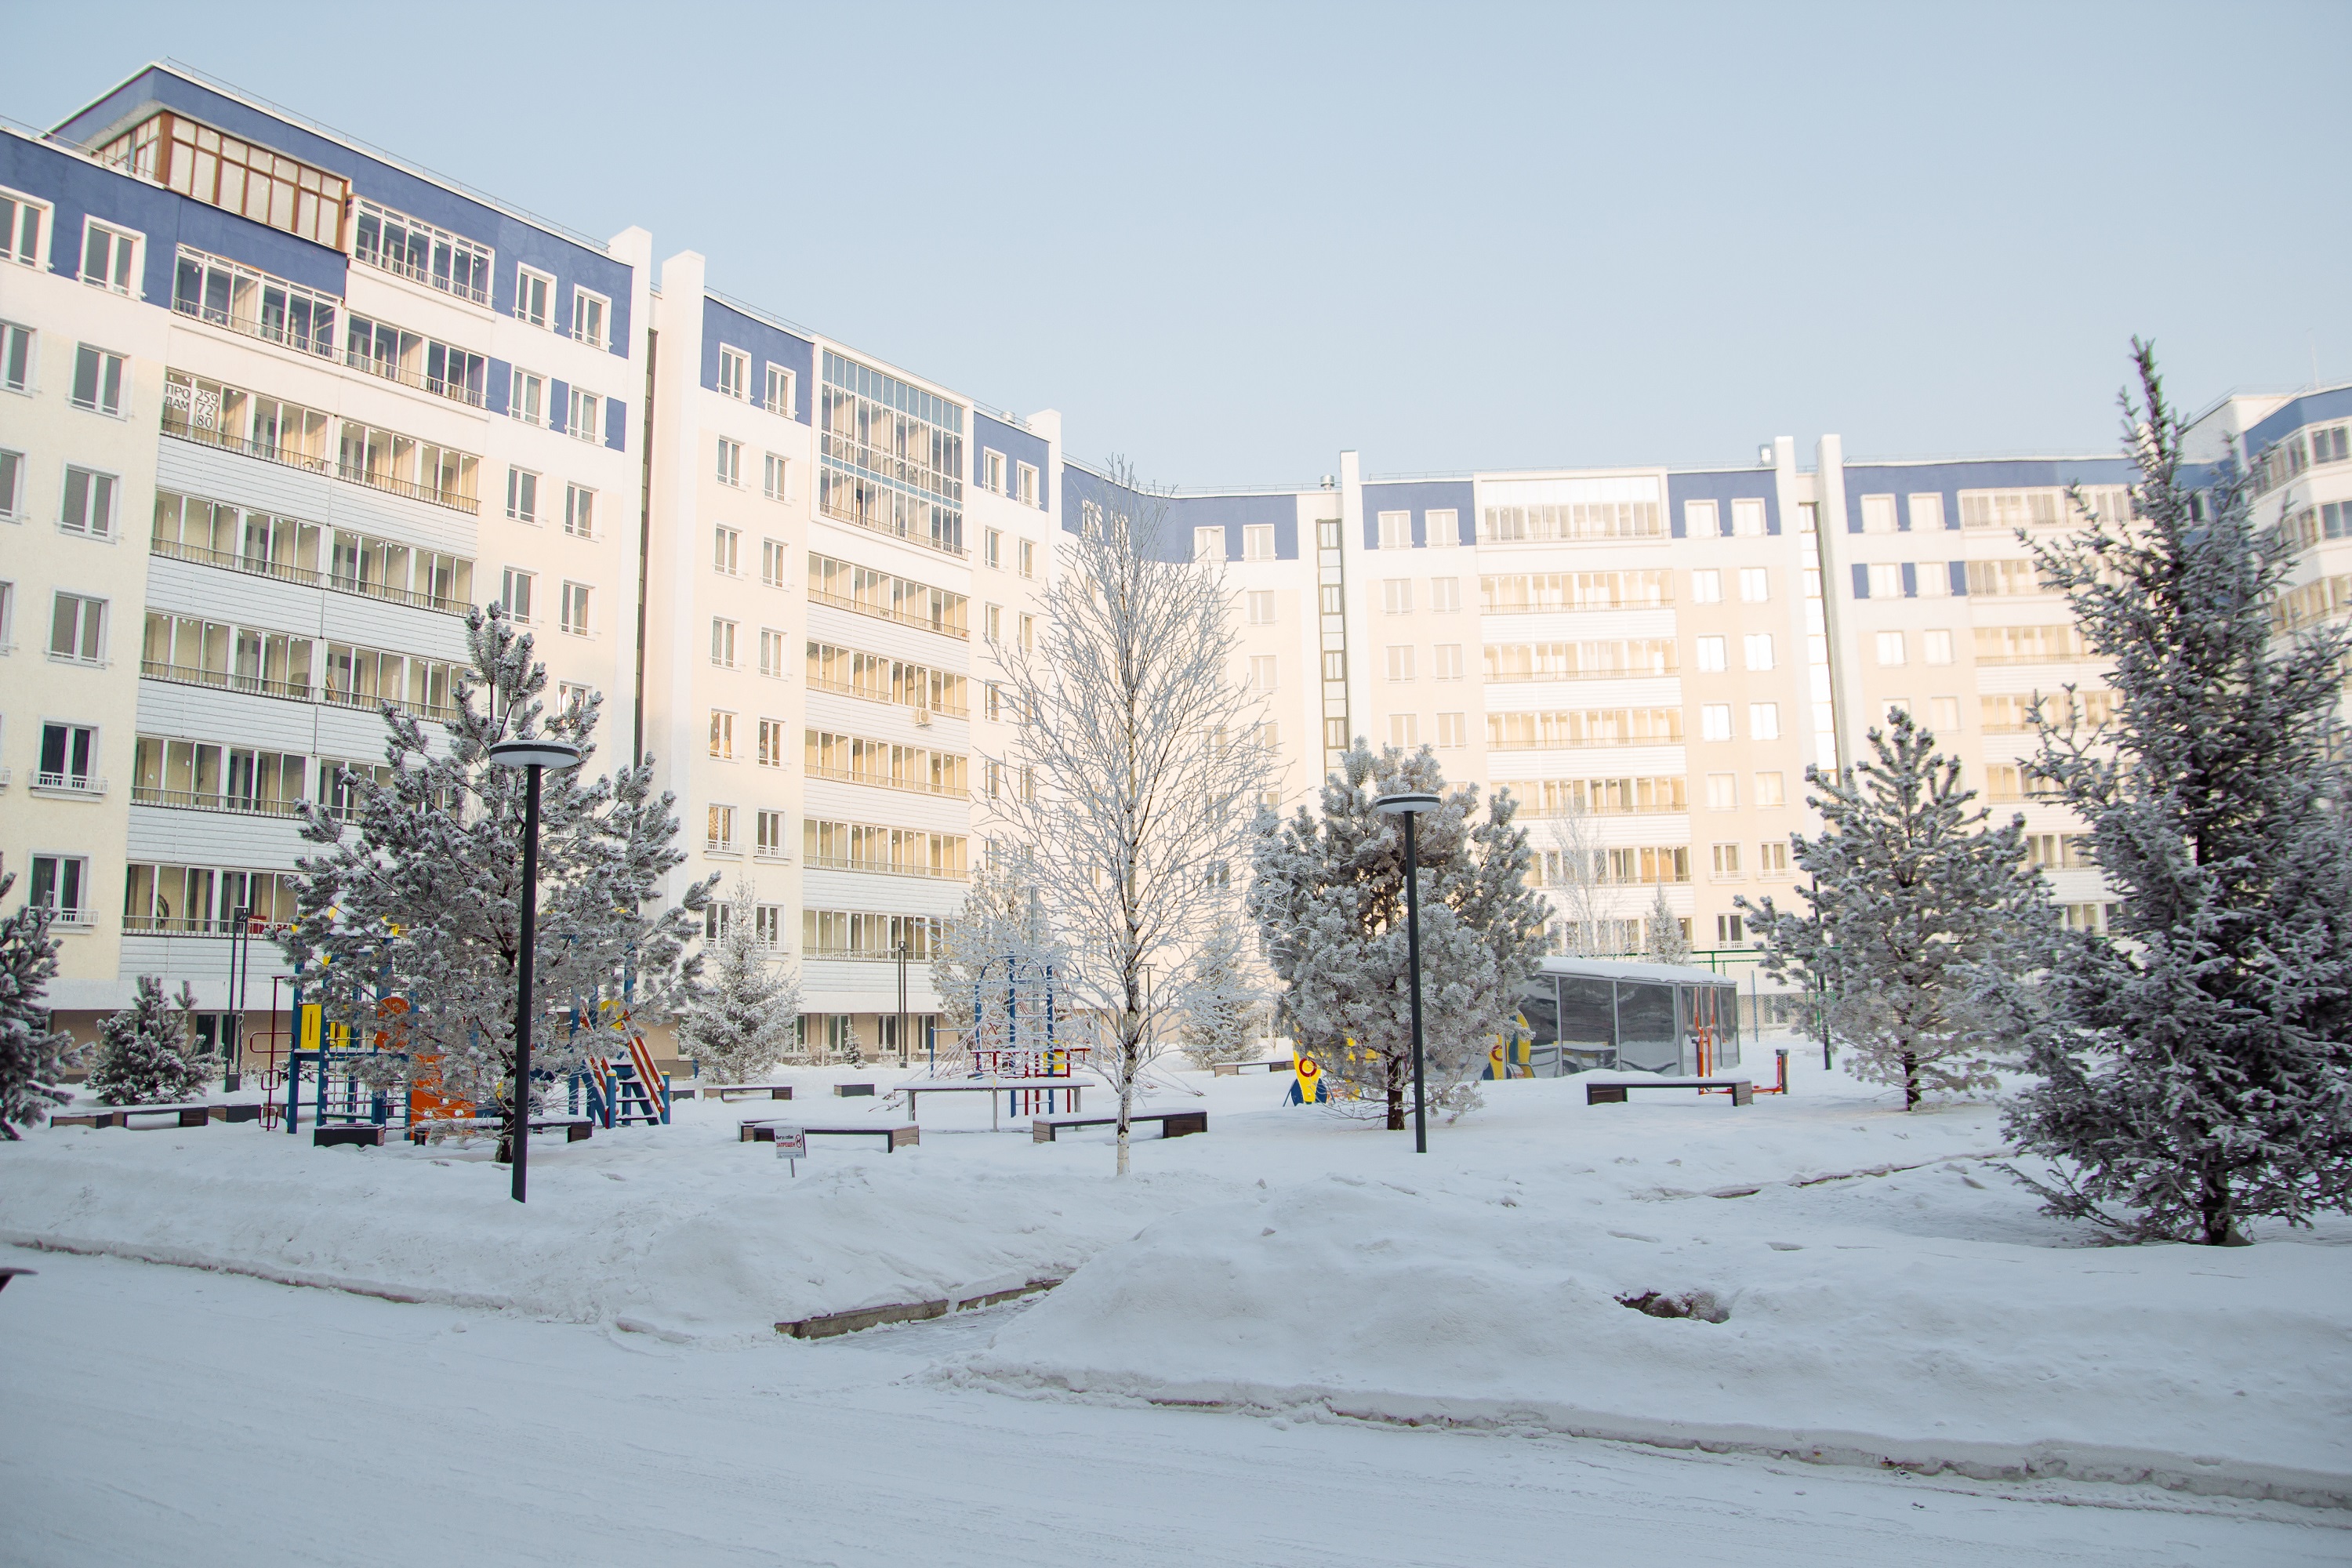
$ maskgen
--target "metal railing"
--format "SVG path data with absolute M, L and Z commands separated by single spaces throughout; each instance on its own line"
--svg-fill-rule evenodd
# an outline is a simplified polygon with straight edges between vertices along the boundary
M 488 291 L 457 284 L 446 276 L 436 276 L 426 268 L 411 265 L 404 259 L 394 259 L 381 248 L 373 251 L 360 251 L 355 247 L 352 258 L 372 267 L 486 307 L 490 303 Z
M 151 553 L 163 558 L 181 560 L 305 585 L 316 586 L 461 616 L 471 607 L 463 601 L 362 581 L 357 578 L 151 537 Z
M 351 349 L 345 353 L 344 362 L 348 366 L 418 390 L 478 407 L 486 405 L 482 391 L 446 379 L 429 376 Z
M 830 521 L 857 527 L 959 559 L 968 558 L 969 551 L 961 545 L 943 542 L 910 530 L 899 528 L 875 519 L 863 518 L 830 507 L 820 509 L 820 515 Z
M 813 586 L 807 591 L 810 602 L 836 606 L 864 615 L 969 641 L 970 634 L 968 626 L 947 626 L 937 624 L 928 617 L 863 603 L 847 596 L 825 593 Z
M 127 914 L 124 918 L 125 934 L 134 933 L 229 937 L 236 934 L 239 922 L 234 919 Z
M 313 700 L 312 689 L 306 683 L 175 664 L 164 660 L 142 659 L 141 668 L 142 678 L 185 685 L 200 686 L 301 701 Z
M 30 787 L 37 791 L 47 791 L 100 797 L 107 793 L 108 782 L 105 777 L 89 774 L 36 770 L 31 775 Z
M 320 691 L 315 700 L 322 703 L 373 712 L 389 706 L 422 718 L 444 722 L 457 718 L 457 710 L 454 705 L 439 705 L 377 693 L 358 693 L 329 686 Z
M 952 880 L 969 880 L 969 873 L 964 870 L 886 863 L 847 857 L 827 856 L 804 856 L 804 865 L 809 868 Z
M 334 459 L 231 436 L 222 431 L 204 428 L 173 416 L 167 407 L 161 432 L 168 437 L 247 455 L 265 460 L 470 513 L 479 513 L 479 500 L 455 491 L 447 491 L 339 463 Z
M 806 770 L 808 776 L 835 780 L 865 785 L 941 796 L 969 796 L 969 788 L 919 783 L 907 783 L 850 770 L 809 765 Z
M 301 816 L 304 801 L 246 799 L 222 795 L 208 795 L 134 784 L 131 799 L 134 804 L 177 809 L 191 809 L 289 818 Z
M 331 359 L 335 353 L 331 335 L 312 336 L 273 328 L 257 319 L 249 321 L 238 319 L 225 311 L 205 308 L 196 301 L 176 298 L 173 305 L 176 311 L 250 338 L 277 344 L 310 356 Z
M 806 683 L 810 689 L 834 692 L 894 707 L 904 707 L 913 711 L 935 713 L 956 719 L 969 718 L 968 707 L 943 703 L 912 702 L 857 687 L 850 682 L 808 677 Z

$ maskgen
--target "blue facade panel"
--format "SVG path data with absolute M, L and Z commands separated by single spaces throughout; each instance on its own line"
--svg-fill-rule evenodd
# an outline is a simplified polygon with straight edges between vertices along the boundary
M 1475 539 L 1475 488 L 1470 480 L 1459 480 L 1368 483 L 1362 486 L 1364 545 L 1369 549 L 1380 548 L 1379 513 L 1404 510 L 1412 514 L 1411 537 L 1413 549 L 1428 547 L 1427 511 L 1453 510 L 1457 517 L 1457 540 L 1466 545 Z
M 557 279 L 557 309 L 569 312 L 573 287 L 583 286 L 609 300 L 608 331 L 613 353 L 626 356 L 633 268 L 600 252 L 157 67 L 150 68 L 56 128 L 58 136 L 93 146 L 163 107 L 351 180 L 355 193 L 493 248 L 492 308 L 505 314 L 513 310 L 517 263 L 525 261 Z
M 1668 472 L 1666 488 L 1669 530 L 1672 538 L 1685 537 L 1685 501 L 1694 500 L 1716 501 L 1719 529 L 1727 535 L 1731 529 L 1733 500 L 1760 500 L 1765 506 L 1767 534 L 1777 535 L 1782 531 L 1782 520 L 1779 512 L 1774 469 L 1758 468 L 1708 472 Z
M 1857 599 L 1868 599 L 1870 595 L 1867 565 L 1861 563 L 1853 563 L 1851 568 L 1853 580 L 1853 596 Z
M 1049 443 L 1034 434 L 975 410 L 972 416 L 971 439 L 969 445 L 972 468 L 969 481 L 977 489 L 982 482 L 982 449 L 992 449 L 1003 455 L 1006 460 L 1007 493 L 1011 495 L 1014 463 L 1027 462 L 1039 473 L 1038 509 L 1050 511 L 1053 483 Z
M 2352 385 L 2309 394 L 2291 400 L 2245 432 L 2242 447 L 2249 461 L 2260 458 L 2263 451 L 2295 430 L 2311 424 L 2352 416 Z
M 1908 495 L 1934 492 L 1941 495 L 1944 528 L 1957 531 L 1960 526 L 1959 489 L 2018 489 L 2063 486 L 2131 484 L 2138 478 L 2130 460 L 2120 456 L 2112 458 L 2015 459 L 1931 464 L 1879 465 L 1850 464 L 1843 469 L 1848 532 L 1863 532 L 1861 497 L 1873 494 L 1895 495 L 1898 530 L 1910 531 Z
M 605 445 L 612 449 L 625 451 L 626 447 L 628 419 L 628 405 L 619 398 L 608 398 L 605 404 Z
M 717 393 L 721 346 L 740 350 L 751 359 L 749 395 L 755 403 L 764 395 L 767 364 L 778 364 L 793 373 L 794 407 L 791 416 L 803 425 L 813 423 L 814 348 L 811 342 L 705 296 L 701 362 L 698 371 L 699 385 Z
M 1299 559 L 1297 500 L 1293 494 L 1228 496 L 1169 497 L 1138 492 L 1067 462 L 1064 465 L 1062 526 L 1066 532 L 1079 533 L 1089 505 L 1144 521 L 1144 547 L 1154 559 L 1186 562 L 1192 558 L 1193 529 L 1213 526 L 1224 528 L 1227 558 L 1239 561 L 1243 553 L 1244 526 L 1273 525 L 1277 560 Z

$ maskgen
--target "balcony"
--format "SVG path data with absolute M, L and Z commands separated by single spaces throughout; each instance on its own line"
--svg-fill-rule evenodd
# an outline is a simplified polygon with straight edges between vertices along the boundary
M 932 784 L 927 781 L 899 781 L 887 775 L 842 768 L 808 764 L 805 771 L 810 777 L 840 781 L 870 787 L 891 789 L 945 797 L 969 797 L 967 786 Z
M 807 594 L 809 602 L 830 605 L 963 640 L 969 640 L 969 628 L 962 625 L 950 624 L 923 616 L 843 595 L 824 592 L 812 585 Z
M 809 855 L 804 857 L 804 865 L 811 868 L 839 870 L 864 873 L 915 877 L 954 881 L 969 880 L 969 873 L 961 869 L 907 864 L 898 864 L 849 857 Z
M 481 385 L 417 372 L 393 362 L 376 358 L 354 349 L 344 355 L 344 362 L 349 367 L 415 389 L 478 408 L 485 407 L 485 395 Z
M 124 917 L 125 934 L 183 935 L 214 937 L 231 937 L 236 935 L 240 922 L 235 919 L 221 919 L 131 914 Z
M 32 794 L 57 798 L 99 799 L 108 793 L 108 780 L 102 776 L 81 773 L 37 770 L 31 774 L 29 787 Z
M 151 553 L 159 557 L 180 560 L 308 586 L 321 587 L 462 617 L 470 606 L 462 600 L 362 581 L 358 578 L 161 539 L 151 539 Z
M 240 797 L 134 784 L 132 797 L 133 804 L 177 809 L 199 810 L 282 818 L 300 818 L 305 802 Z
M 311 701 L 314 696 L 308 683 L 175 664 L 162 660 L 142 659 L 141 673 L 143 678 L 180 684 L 199 686 L 300 701 Z

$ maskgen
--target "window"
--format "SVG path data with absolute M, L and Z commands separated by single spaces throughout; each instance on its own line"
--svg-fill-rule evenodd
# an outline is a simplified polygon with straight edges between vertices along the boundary
M 102 794 L 102 782 L 94 777 L 98 731 L 93 727 L 50 722 L 43 726 L 40 753 L 34 784 L 37 788 Z
M 761 546 L 761 583 L 766 586 L 782 588 L 789 586 L 787 574 L 789 557 L 787 545 L 783 542 L 764 538 Z
M 1692 572 L 1693 602 L 1698 604 L 1722 603 L 1722 579 L 1720 571 L 1713 569 L 1704 569 Z
M 1874 598 L 1899 598 L 1905 596 L 1904 572 L 1900 563 L 1876 563 L 1865 567 L 1866 596 Z
M 59 527 L 62 531 L 95 538 L 110 538 L 114 533 L 114 503 L 117 482 L 115 477 L 68 465 L 66 469 Z
M 1276 689 L 1277 658 L 1271 655 L 1258 655 L 1250 658 L 1250 683 L 1253 689 L 1260 692 L 1270 692 Z
M 1345 751 L 1349 745 L 1348 726 L 1345 718 L 1327 718 L 1324 722 L 1325 743 L 1328 750 Z
M 1017 542 L 1018 574 L 1024 578 L 1034 578 L 1035 545 L 1034 541 L 1022 540 Z
M 1024 505 L 1039 506 L 1039 470 L 1035 466 L 1024 462 L 1016 466 L 1016 499 Z
M 1393 578 L 1383 580 L 1383 597 L 1385 612 L 1391 614 L 1409 614 L 1412 607 L 1412 583 L 1410 579 Z
M 769 452 L 763 459 L 763 494 L 768 500 L 782 502 L 791 500 L 791 475 L 789 458 Z
M 1408 511 L 1384 511 L 1378 514 L 1379 548 L 1385 550 L 1404 550 L 1412 547 L 1412 514 Z
M 1720 636 L 1708 636 L 1696 638 L 1696 668 L 1702 672 L 1721 672 L 1727 668 L 1727 638 Z
M 575 438 L 592 442 L 601 442 L 603 438 L 602 425 L 603 399 L 596 395 L 573 387 L 569 390 L 569 416 L 567 433 Z
M 1344 611 L 1343 587 L 1335 584 L 1321 584 L 1318 590 L 1319 612 L 1326 616 L 1341 615 Z
M 563 528 L 567 534 L 584 539 L 593 539 L 594 535 L 594 505 L 596 493 L 593 489 L 575 484 L 567 484 Z
M 1001 567 L 1002 544 L 1003 537 L 1001 531 L 987 528 L 983 532 L 983 543 L 982 557 L 984 565 L 993 568 Z
M 1464 665 L 1462 646 L 1458 644 L 1437 645 L 1433 648 L 1433 679 L 1440 680 L 1459 680 L 1464 679 Z
M 1732 711 L 1730 704 L 1705 704 L 1701 710 L 1701 738 L 1706 741 L 1729 741 L 1732 737 Z
M 31 390 L 35 335 L 31 329 L 7 322 L 0 322 L 0 384 L 11 391 L 26 393 Z
M 718 439 L 716 452 L 716 477 L 720 483 L 740 488 L 741 481 L 741 462 L 742 447 L 740 443 L 724 437 Z
M 1193 560 L 1197 562 L 1220 563 L 1225 560 L 1225 531 L 1222 526 L 1196 527 L 1193 531 Z
M 714 759 L 732 761 L 735 756 L 734 731 L 735 713 L 713 709 L 709 715 L 709 755 Z
M 718 668 L 731 668 L 736 666 L 736 646 L 738 622 L 721 617 L 714 617 L 711 622 L 710 637 L 710 662 Z
M 707 808 L 707 851 L 732 854 L 736 849 L 735 830 L 736 809 L 732 805 L 713 804 Z M 709 907 L 715 910 L 724 910 L 724 905 L 715 900 Z M 719 920 L 720 929 L 723 933 L 725 915 L 722 911 Z
M 1717 843 L 1712 846 L 1712 874 L 1716 879 L 1735 879 L 1740 878 L 1740 846 L 1737 843 Z
M 1253 562 L 1271 561 L 1276 558 L 1276 530 L 1272 525 L 1245 525 L 1244 529 L 1244 559 Z
M 767 412 L 789 418 L 796 417 L 797 408 L 794 372 L 787 368 L 772 363 L 765 366 L 763 405 Z
M 1954 646 L 1952 633 L 1948 630 L 1929 630 L 1923 633 L 1923 662 L 1932 666 L 1951 665 L 1954 661 Z
M 1432 578 L 1430 584 L 1432 610 L 1436 613 L 1458 613 L 1461 607 L 1460 579 L 1453 577 Z
M 1430 510 L 1424 513 L 1424 531 L 1427 545 L 1432 548 L 1457 547 L 1460 542 L 1458 512 L 1453 509 Z
M 1762 603 L 1769 601 L 1769 567 L 1742 568 L 1739 573 L 1739 597 L 1743 603 Z
M 992 449 L 982 449 L 981 463 L 981 481 L 982 488 L 992 493 L 1003 495 L 1005 489 L 1005 466 L 1003 455 Z
M 1935 492 L 1912 493 L 1907 499 L 1909 526 L 1912 532 L 1941 531 L 1945 526 L 1941 494 Z
M 740 531 L 730 527 L 720 526 L 714 529 L 714 568 L 720 574 L 732 576 L 739 574 Z
M 103 661 L 107 600 L 58 592 L 54 596 L 50 657 L 96 666 Z
M 769 628 L 762 628 L 760 633 L 760 673 L 765 677 L 782 679 L 787 676 L 785 643 L 785 636 L 782 632 Z
M 1882 668 L 1902 667 L 1906 661 L 1906 635 L 1898 630 L 1876 633 L 1876 661 Z
M 1006 703 L 1006 700 L 1000 685 L 992 681 L 984 683 L 984 717 L 991 721 L 997 721 Z
M 37 267 L 40 266 L 42 225 L 48 210 L 45 206 L 22 198 L 0 195 L 0 256 L 23 265 Z
M 136 240 L 131 236 L 91 221 L 87 226 L 81 279 L 86 283 L 123 294 L 133 293 Z
M 1416 747 L 1419 743 L 1417 716 L 1412 714 L 1396 714 L 1389 718 L 1389 741 L 1391 745 L 1407 748 Z
M 1964 530 L 1994 529 L 2006 532 L 2021 528 L 2055 526 L 2064 520 L 2063 490 L 2053 489 L 2028 490 L 1960 490 L 1958 497 Z M 2127 508 L 2128 497 L 2120 498 Z
M 537 495 L 541 476 L 535 472 L 509 467 L 505 514 L 510 519 L 529 522 L 537 522 Z
M 1386 648 L 1387 679 L 1392 682 L 1413 680 L 1413 647 L 1409 645 L 1392 645 Z
M 985 640 L 991 643 L 1001 642 L 1002 606 L 988 604 L 985 607 L 983 620 L 983 633 Z
M 1777 702 L 1750 703 L 1748 710 L 1751 738 L 1760 742 L 1780 739 L 1780 724 Z
M 1968 582 L 1966 563 L 1919 563 L 1915 574 L 1916 596 L 1926 598 L 1950 597 L 1952 586 L 1952 566 L 1958 564 L 1963 566 L 1962 580 L 1964 584 Z M 2021 591 L 2038 592 L 2038 588 L 2030 587 Z
M 591 588 L 587 585 L 567 581 L 562 585 L 561 626 L 565 633 L 585 637 L 590 633 Z
M 55 910 L 58 924 L 83 925 L 94 922 L 95 910 L 85 899 L 90 889 L 88 860 L 80 857 L 58 855 L 37 855 L 31 857 L 31 874 L 27 902 L 36 907 Z
M 1785 876 L 1790 869 L 1789 847 L 1787 840 L 1771 840 L 1759 845 L 1758 868 L 1759 875 L 1764 877 Z
M 784 721 L 763 718 L 758 722 L 756 761 L 761 767 L 779 768 L 783 767 L 787 732 Z
M 575 286 L 573 298 L 572 335 L 575 340 L 594 348 L 602 349 L 607 346 L 606 326 L 610 305 L 604 298 Z
M 1323 666 L 1322 678 L 1328 682 L 1342 681 L 1346 677 L 1346 654 L 1342 651 L 1333 650 L 1324 652 L 1322 656 Z
M 518 278 L 515 300 L 515 315 L 530 324 L 542 328 L 549 325 L 551 318 L 551 301 L 554 285 L 553 279 L 525 267 L 518 268 Z
M 509 407 L 509 416 L 532 426 L 544 425 L 547 415 L 545 377 L 516 368 L 511 374 Z
M 1732 503 L 1733 533 L 1744 537 L 1760 537 L 1767 533 L 1767 509 L 1762 498 L 1735 500 Z
M 15 614 L 16 595 L 14 583 L 0 580 L 0 656 L 14 650 Z
M 1939 734 L 1957 732 L 1960 727 L 1960 706 L 1958 697 L 1939 696 L 1931 699 L 1932 728 Z
M 74 407 L 117 416 L 121 416 L 125 366 L 123 356 L 86 344 L 78 345 L 71 398 Z
M 489 304 L 491 253 L 486 247 L 362 198 L 359 202 L 353 254 L 359 260 L 484 305 Z M 336 195 L 332 217 L 321 215 L 323 228 L 341 219 L 341 197 Z
M 1773 637 L 1769 634 L 1748 634 L 1743 638 L 1745 667 L 1751 671 L 1769 670 L 1775 668 Z
M 1687 500 L 1684 504 L 1685 532 L 1688 538 L 1711 538 L 1719 535 L 1717 503 L 1711 500 Z
M 1248 592 L 1246 602 L 1246 618 L 1250 625 L 1273 625 L 1276 619 L 1275 592 L 1268 590 L 1256 590 Z
M 1708 809 L 1719 811 L 1736 809 L 1738 805 L 1736 775 L 1728 773 L 1712 773 L 1706 775 L 1706 795 Z
M 1742 945 L 1745 942 L 1744 925 L 1745 916 L 1734 914 L 1719 914 L 1716 917 L 1717 930 L 1717 946 L 1721 947 Z
M 740 350 L 721 346 L 719 353 L 718 390 L 722 395 L 740 400 L 748 399 L 750 380 L 750 358 Z
M 23 517 L 22 490 L 25 464 L 23 454 L 12 451 L 0 450 L 0 519 L 17 521 Z
M 568 682 L 559 682 L 557 710 L 563 713 L 575 712 L 584 708 L 591 699 L 591 689 L 585 686 Z
M 511 617 L 517 622 L 528 624 L 532 620 L 532 594 L 535 574 L 509 567 L 504 570 L 500 601 Z
M 761 858 L 779 858 L 785 855 L 784 813 L 775 810 L 761 810 L 756 815 L 755 854 Z
M 1861 498 L 1862 531 L 1870 534 L 1891 534 L 1897 531 L 1896 497 L 1890 494 L 1866 495 Z
M 1020 645 L 1024 650 L 1034 648 L 1034 616 L 1024 612 L 1019 618 L 1019 630 Z
M 1784 775 L 1779 772 L 1760 772 L 1753 774 L 1755 804 L 1758 807 L 1780 807 L 1785 805 Z

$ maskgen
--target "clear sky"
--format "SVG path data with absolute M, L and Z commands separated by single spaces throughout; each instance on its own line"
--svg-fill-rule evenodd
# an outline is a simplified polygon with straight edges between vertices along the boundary
M 2112 450 L 2127 338 L 2152 334 L 2181 401 L 2352 378 L 2351 4 L 1690 6 L 937 5 L 15 5 L 0 59 L 0 114 L 46 127 L 153 58 L 171 57 L 525 208 L 595 235 L 641 224 L 663 254 L 705 252 L 713 285 L 998 406 L 1062 409 L 1072 456 L 1129 455 L 1147 479 L 1192 486 L 1312 480 L 1353 447 L 1374 475 L 1492 467 L 1751 461 L 1759 440 L 1839 431 L 1856 455 Z

